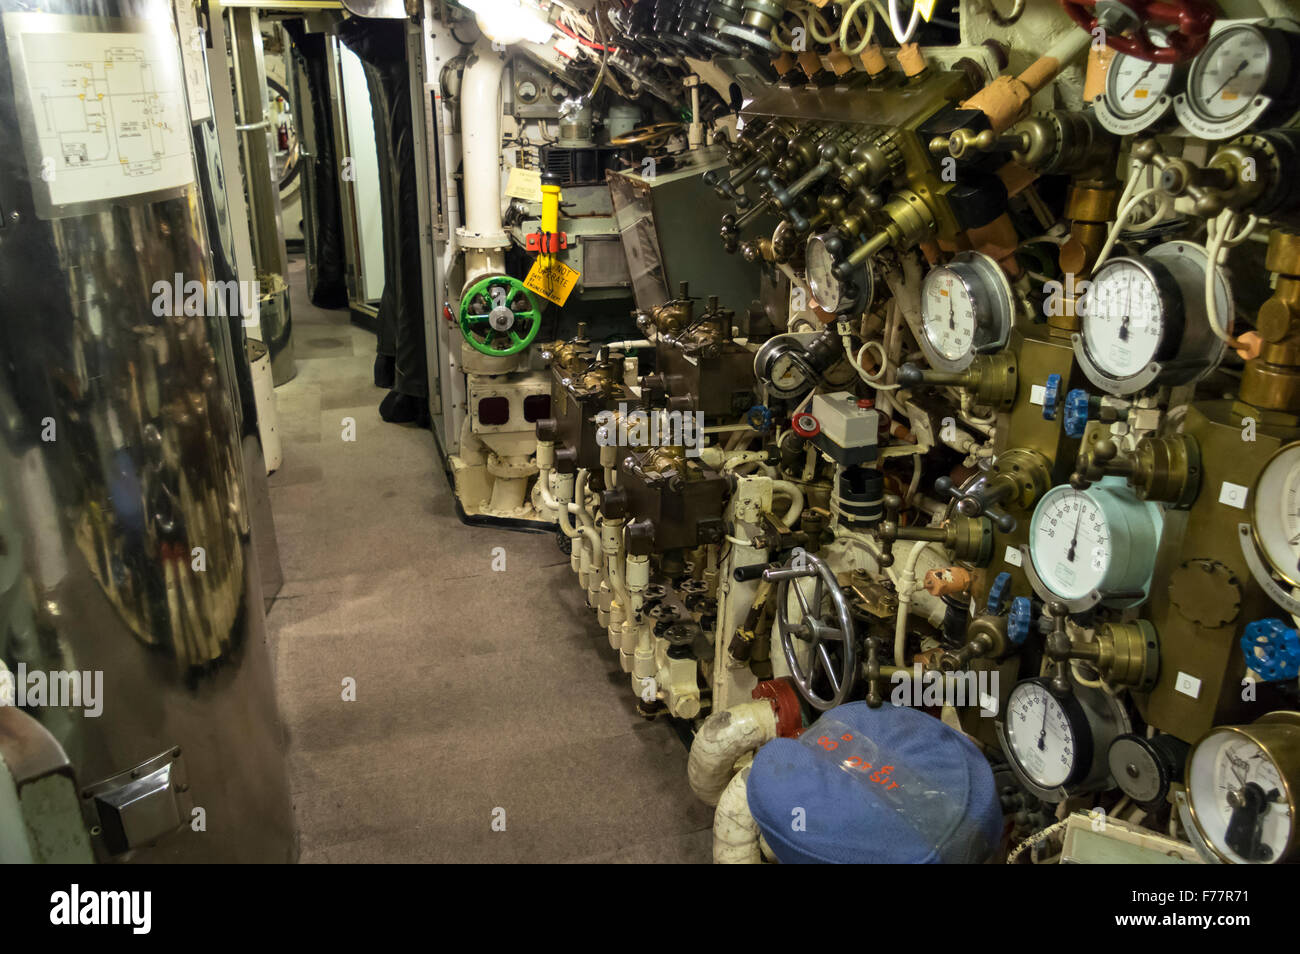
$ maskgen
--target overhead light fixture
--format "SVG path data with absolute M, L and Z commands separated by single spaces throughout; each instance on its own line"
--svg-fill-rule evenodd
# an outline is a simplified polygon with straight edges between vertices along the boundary
M 459 0 L 461 5 L 475 13 L 479 29 L 494 43 L 508 45 L 524 41 L 544 43 L 551 39 L 554 30 L 536 5 L 518 0 Z

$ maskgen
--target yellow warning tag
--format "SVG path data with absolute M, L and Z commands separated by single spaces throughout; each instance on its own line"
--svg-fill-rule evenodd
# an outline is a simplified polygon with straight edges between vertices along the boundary
M 921 17 L 927 22 L 931 21 L 938 0 L 916 0 L 915 6 L 919 8 Z
M 580 277 L 579 273 L 558 260 L 553 260 L 548 264 L 544 263 L 543 258 L 539 257 L 534 263 L 524 281 L 525 288 L 558 305 L 564 305 Z

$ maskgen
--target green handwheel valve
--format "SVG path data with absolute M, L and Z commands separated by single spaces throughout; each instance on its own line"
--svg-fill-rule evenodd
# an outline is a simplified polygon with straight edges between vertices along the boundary
M 510 276 L 498 275 L 479 280 L 466 293 L 460 306 L 459 327 L 466 341 L 479 352 L 493 357 L 504 357 L 520 353 L 533 342 L 540 328 L 541 310 L 536 296 L 519 280 Z

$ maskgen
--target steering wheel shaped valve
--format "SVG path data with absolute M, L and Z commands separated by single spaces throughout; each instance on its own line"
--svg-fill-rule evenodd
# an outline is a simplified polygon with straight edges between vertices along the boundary
M 511 356 L 524 350 L 536 339 L 541 323 L 541 312 L 538 300 L 518 279 L 508 276 L 490 276 L 475 283 L 465 294 L 460 307 L 459 326 L 465 340 L 477 351 L 493 357 Z
M 857 670 L 854 626 L 849 605 L 831 569 L 819 557 L 798 552 L 783 568 L 765 570 L 763 576 L 766 581 L 778 584 L 776 593 L 777 621 L 783 652 L 798 691 L 816 710 L 825 711 L 844 703 L 853 687 Z M 795 650 L 795 639 L 808 644 L 806 671 Z M 814 683 L 820 669 L 830 687 L 830 695 L 823 695 Z M 792 597 L 798 614 L 796 619 L 791 609 Z M 831 649 L 838 650 L 839 662 L 835 661 Z M 824 604 L 830 605 L 824 614 Z

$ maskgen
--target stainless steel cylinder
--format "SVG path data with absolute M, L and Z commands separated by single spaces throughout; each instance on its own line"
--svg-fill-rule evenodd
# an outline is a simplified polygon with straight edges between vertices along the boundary
M 26 696 L 27 709 L 55 734 L 72 760 L 96 854 L 103 860 L 196 861 L 287 861 L 296 855 L 282 729 L 275 702 L 234 392 L 229 307 L 235 290 L 214 285 L 195 172 L 181 56 L 168 5 L 124 0 L 49 0 L 37 14 L 22 0 L 0 0 L 0 309 L 0 657 L 15 675 L 61 677 L 65 695 Z

